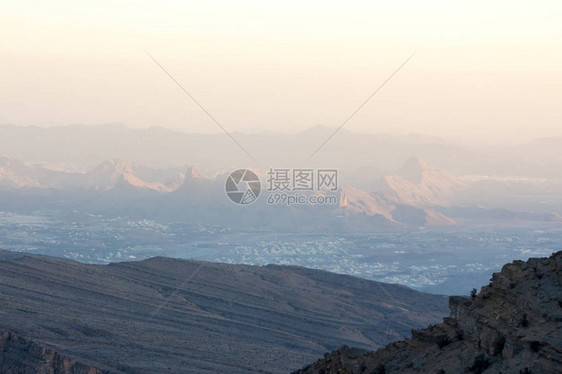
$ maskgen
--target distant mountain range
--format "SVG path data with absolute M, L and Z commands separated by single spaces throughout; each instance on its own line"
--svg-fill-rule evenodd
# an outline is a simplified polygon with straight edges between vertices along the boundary
M 527 262 L 516 261 L 503 267 L 500 273 L 495 273 L 489 285 L 482 288 L 479 294 L 474 293 L 472 298 L 451 297 L 449 302 L 451 314 L 440 323 L 421 330 L 414 330 L 410 339 L 392 343 L 374 352 L 345 347 L 327 354 L 322 358 L 294 374 L 326 374 L 347 373 L 352 374 L 373 373 L 377 374 L 428 373 L 524 373 L 558 374 L 562 369 L 562 286 L 560 281 L 562 273 L 562 252 L 558 252 L 547 258 L 531 258 Z
M 343 184 L 336 193 L 337 204 L 320 206 L 268 206 L 265 197 L 249 207 L 234 206 L 226 196 L 224 189 L 227 173 L 221 173 L 208 177 L 192 166 L 161 169 L 148 167 L 134 162 L 120 159 L 106 161 L 85 172 L 73 172 L 16 160 L 0 156 L 0 209 L 22 212 L 58 210 L 63 211 L 81 211 L 86 213 L 163 219 L 227 225 L 237 222 L 242 211 L 250 215 L 249 225 L 257 229 L 305 230 L 318 230 L 317 225 L 309 219 L 312 210 L 320 224 L 331 231 L 362 231 L 396 229 L 408 227 L 478 224 L 497 221 L 506 224 L 527 221 L 562 222 L 555 204 L 546 206 L 544 211 L 537 211 L 537 204 L 532 199 L 526 204 L 520 203 L 525 197 L 534 196 L 555 198 L 559 196 L 555 186 L 546 186 L 543 195 L 531 190 L 528 194 L 518 191 L 525 182 L 478 180 L 461 178 L 432 166 L 418 158 L 411 158 L 395 172 L 387 175 L 373 176 L 363 189 Z M 267 169 L 256 169 L 265 186 Z M 518 202 L 516 206 L 508 199 L 509 193 Z M 496 199 L 494 204 L 487 201 Z
M 186 164 L 193 165 L 208 175 L 215 175 L 217 171 L 243 167 L 301 167 L 316 148 L 333 133 L 334 129 L 323 126 L 316 126 L 296 134 L 270 133 L 247 134 L 239 133 L 232 134 L 237 140 L 257 161 L 253 161 L 225 134 L 192 134 L 155 127 L 144 129 L 133 129 L 121 124 L 109 124 L 98 126 L 75 125 L 49 128 L 27 126 L 0 125 L 0 154 L 37 164 L 54 165 L 69 170 L 86 171 L 109 159 L 126 159 L 154 168 L 182 167 Z M 344 129 L 335 136 L 308 162 L 307 166 L 337 168 L 346 172 L 350 184 L 363 190 L 366 186 L 358 184 L 364 177 L 370 184 L 374 175 L 386 175 L 400 168 L 410 157 L 419 157 L 437 168 L 446 170 L 458 176 L 465 175 L 561 179 L 562 175 L 562 138 L 558 137 L 537 139 L 528 143 L 515 146 L 499 145 L 467 145 L 439 138 L 415 134 L 400 136 L 355 133 L 348 129 Z
M 412 328 L 419 328 L 437 321 L 446 314 L 446 297 L 426 294 L 398 285 L 383 284 L 349 276 L 296 267 L 270 265 L 261 267 L 188 261 L 160 257 L 138 262 L 116 263 L 108 265 L 87 265 L 63 259 L 0 250 L 0 373 L 19 373 L 164 373 L 285 373 L 303 366 L 323 352 L 334 349 L 343 343 L 367 349 L 374 349 L 407 336 Z

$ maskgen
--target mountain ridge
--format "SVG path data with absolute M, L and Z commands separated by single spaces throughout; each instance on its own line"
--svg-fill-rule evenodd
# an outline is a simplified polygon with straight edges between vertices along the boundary
M 0 254 L 0 332 L 8 332 L 75 361 L 113 372 L 142 373 L 210 373 L 214 372 L 247 373 L 260 371 L 279 373 L 295 370 L 328 348 L 336 348 L 339 342 L 374 348 L 403 337 L 414 327 L 419 328 L 445 315 L 446 297 L 424 294 L 406 287 L 379 283 L 359 278 L 299 267 L 235 265 L 157 257 L 137 262 L 123 262 L 106 265 L 87 265 L 63 259 L 6 251 Z

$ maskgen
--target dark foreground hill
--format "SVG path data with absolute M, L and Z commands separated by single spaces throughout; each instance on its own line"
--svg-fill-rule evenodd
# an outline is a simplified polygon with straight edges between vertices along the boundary
M 297 369 L 324 352 L 345 344 L 372 350 L 407 336 L 412 328 L 420 328 L 441 319 L 446 313 L 446 298 L 422 293 L 400 286 L 383 284 L 328 272 L 295 267 L 230 265 L 161 258 L 107 265 L 87 265 L 62 259 L 0 251 L 0 373 L 239 373 L 261 372 L 282 373 Z
M 324 358 L 297 372 L 302 374 L 361 373 L 387 374 L 392 373 L 505 373 L 523 374 L 562 373 L 562 252 L 557 252 L 549 258 L 530 259 L 526 262 L 518 261 L 505 265 L 500 273 L 494 274 L 490 285 L 482 288 L 481 293 L 472 298 L 450 297 L 451 316 L 444 319 L 443 323 L 412 332 L 412 338 L 390 344 L 386 347 L 375 352 L 370 352 L 344 347 L 334 352 L 325 354 Z

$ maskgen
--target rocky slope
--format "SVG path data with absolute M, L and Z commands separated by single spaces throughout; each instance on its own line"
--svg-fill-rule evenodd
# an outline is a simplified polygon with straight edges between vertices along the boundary
M 51 373 L 76 374 L 104 374 L 110 372 L 96 367 L 84 364 L 38 344 L 28 339 L 23 338 L 11 332 L 4 332 L 0 334 L 0 373 L 36 374 Z
M 514 373 L 561 373 L 562 367 L 562 252 L 557 252 L 549 258 L 530 259 L 526 262 L 518 261 L 505 265 L 500 273 L 495 273 L 490 284 L 482 288 L 480 293 L 471 298 L 451 297 L 449 303 L 451 314 L 441 323 L 422 330 L 412 330 L 412 338 L 393 343 L 375 352 L 343 347 L 336 351 L 325 354 L 324 358 L 296 373 L 304 374 L 323 373 Z
M 0 333 L 4 333 L 0 351 L 1 373 L 39 372 L 50 373 L 96 373 L 100 370 L 111 373 L 285 373 L 303 366 L 325 351 L 334 349 L 343 343 L 373 350 L 407 336 L 412 328 L 418 328 L 437 321 L 446 314 L 446 297 L 425 294 L 400 286 L 384 284 L 327 272 L 296 267 L 231 265 L 161 258 L 107 265 L 88 265 L 50 257 L 0 251 Z

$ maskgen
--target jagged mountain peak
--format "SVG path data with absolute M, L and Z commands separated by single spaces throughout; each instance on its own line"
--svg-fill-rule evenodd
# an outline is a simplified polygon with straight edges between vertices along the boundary
M 137 168 L 139 168 L 139 164 L 129 160 L 121 159 L 111 159 L 102 163 L 92 170 L 93 172 L 97 171 L 104 172 L 119 172 L 123 173 L 128 172 L 133 172 Z
M 177 172 L 173 170 L 163 170 L 150 168 L 130 160 L 120 159 L 111 159 L 97 166 L 86 174 L 86 179 L 83 183 L 86 188 L 91 188 L 97 190 L 128 189 L 132 188 L 153 190 L 165 192 L 170 192 L 179 186 L 177 179 Z
M 424 171 L 434 169 L 425 161 L 417 157 L 410 157 L 404 164 L 401 169 L 398 170 L 397 175 L 403 178 L 416 184 L 422 183 L 424 175 Z
M 396 203 L 419 207 L 444 206 L 448 206 L 448 199 L 457 191 L 464 186 L 461 180 L 455 176 L 443 170 L 435 168 L 423 160 L 415 157 L 408 159 L 402 168 L 398 170 L 396 174 L 383 177 L 381 192 L 388 200 Z
M 209 178 L 205 175 L 203 173 L 193 166 L 188 166 L 185 173 L 185 179 L 207 179 Z

